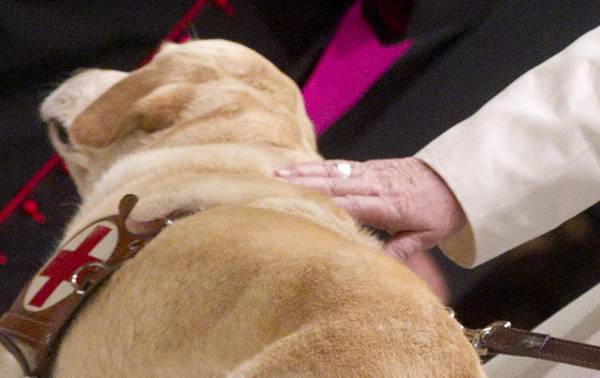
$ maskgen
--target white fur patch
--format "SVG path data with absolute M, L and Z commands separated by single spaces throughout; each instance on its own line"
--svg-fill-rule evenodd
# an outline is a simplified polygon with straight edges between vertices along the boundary
M 69 128 L 77 116 L 113 85 L 129 74 L 120 71 L 110 70 L 91 69 L 80 72 L 66 81 L 57 89 L 50 94 L 43 102 L 40 108 L 40 112 L 41 116 L 44 121 L 54 120 L 59 123 L 64 127 Z

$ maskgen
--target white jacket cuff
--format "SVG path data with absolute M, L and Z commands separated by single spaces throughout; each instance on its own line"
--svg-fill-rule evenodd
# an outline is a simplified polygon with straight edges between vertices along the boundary
M 581 37 L 560 53 L 523 75 L 469 118 L 450 129 L 421 150 L 416 156 L 427 164 L 443 178 L 462 206 L 469 224 L 459 233 L 440 245 L 450 258 L 465 267 L 477 265 L 550 230 L 599 201 L 600 195 L 600 27 Z

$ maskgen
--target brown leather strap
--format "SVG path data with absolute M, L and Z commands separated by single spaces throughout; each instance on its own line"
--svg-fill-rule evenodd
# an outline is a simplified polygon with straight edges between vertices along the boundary
M 60 249 L 38 274 L 21 291 L 13 305 L 0 319 L 0 341 L 16 358 L 27 376 L 44 377 L 48 375 L 52 362 L 52 355 L 65 328 L 84 302 L 104 280 L 110 276 L 122 263 L 131 258 L 150 240 L 175 218 L 188 215 L 191 213 L 178 212 L 167 218 L 144 223 L 142 233 L 131 233 L 126 226 L 127 219 L 138 200 L 135 195 L 128 194 L 120 201 L 118 214 L 98 220 L 82 230 L 65 244 L 74 243 L 79 246 L 75 251 Z M 89 251 L 94 251 L 111 232 L 113 236 L 109 245 L 115 244 L 112 248 L 102 249 L 103 253 L 108 252 L 104 260 L 91 256 Z M 66 283 L 72 284 L 72 288 L 52 303 L 45 304 L 57 288 Z M 28 361 L 19 347 L 18 342 L 34 349 L 33 361 Z M 41 274 L 47 282 L 56 282 L 50 290 L 46 290 L 46 284 L 34 286 Z M 64 266 L 68 271 L 65 275 L 60 271 Z M 35 298 L 43 291 L 42 300 Z M 75 254 L 81 259 L 73 263 Z M 53 277 L 57 274 L 59 279 Z
M 489 353 L 514 355 L 547 360 L 600 370 L 600 347 L 556 338 L 543 334 L 531 332 L 515 328 L 496 325 L 492 327 L 486 332 L 482 334 L 479 340 L 479 346 L 487 349 Z

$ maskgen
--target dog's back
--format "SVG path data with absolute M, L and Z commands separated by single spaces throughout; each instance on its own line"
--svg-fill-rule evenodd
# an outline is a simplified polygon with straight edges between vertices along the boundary
M 479 368 L 477 359 L 458 327 L 424 285 L 401 265 L 393 263 L 376 251 L 361 247 L 324 228 L 298 217 L 271 210 L 239 206 L 217 206 L 176 222 L 162 233 L 116 273 L 102 290 L 80 314 L 63 341 L 56 370 L 56 377 L 87 376 L 107 377 L 274 376 L 345 376 L 475 377 Z M 88 355 L 81 352 L 94 348 Z

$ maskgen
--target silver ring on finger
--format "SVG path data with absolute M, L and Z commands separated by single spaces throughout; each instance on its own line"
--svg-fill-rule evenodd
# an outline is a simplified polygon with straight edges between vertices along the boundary
M 341 178 L 346 179 L 350 178 L 352 174 L 352 167 L 350 163 L 338 163 L 337 165 L 336 163 L 336 168 L 339 173 Z

